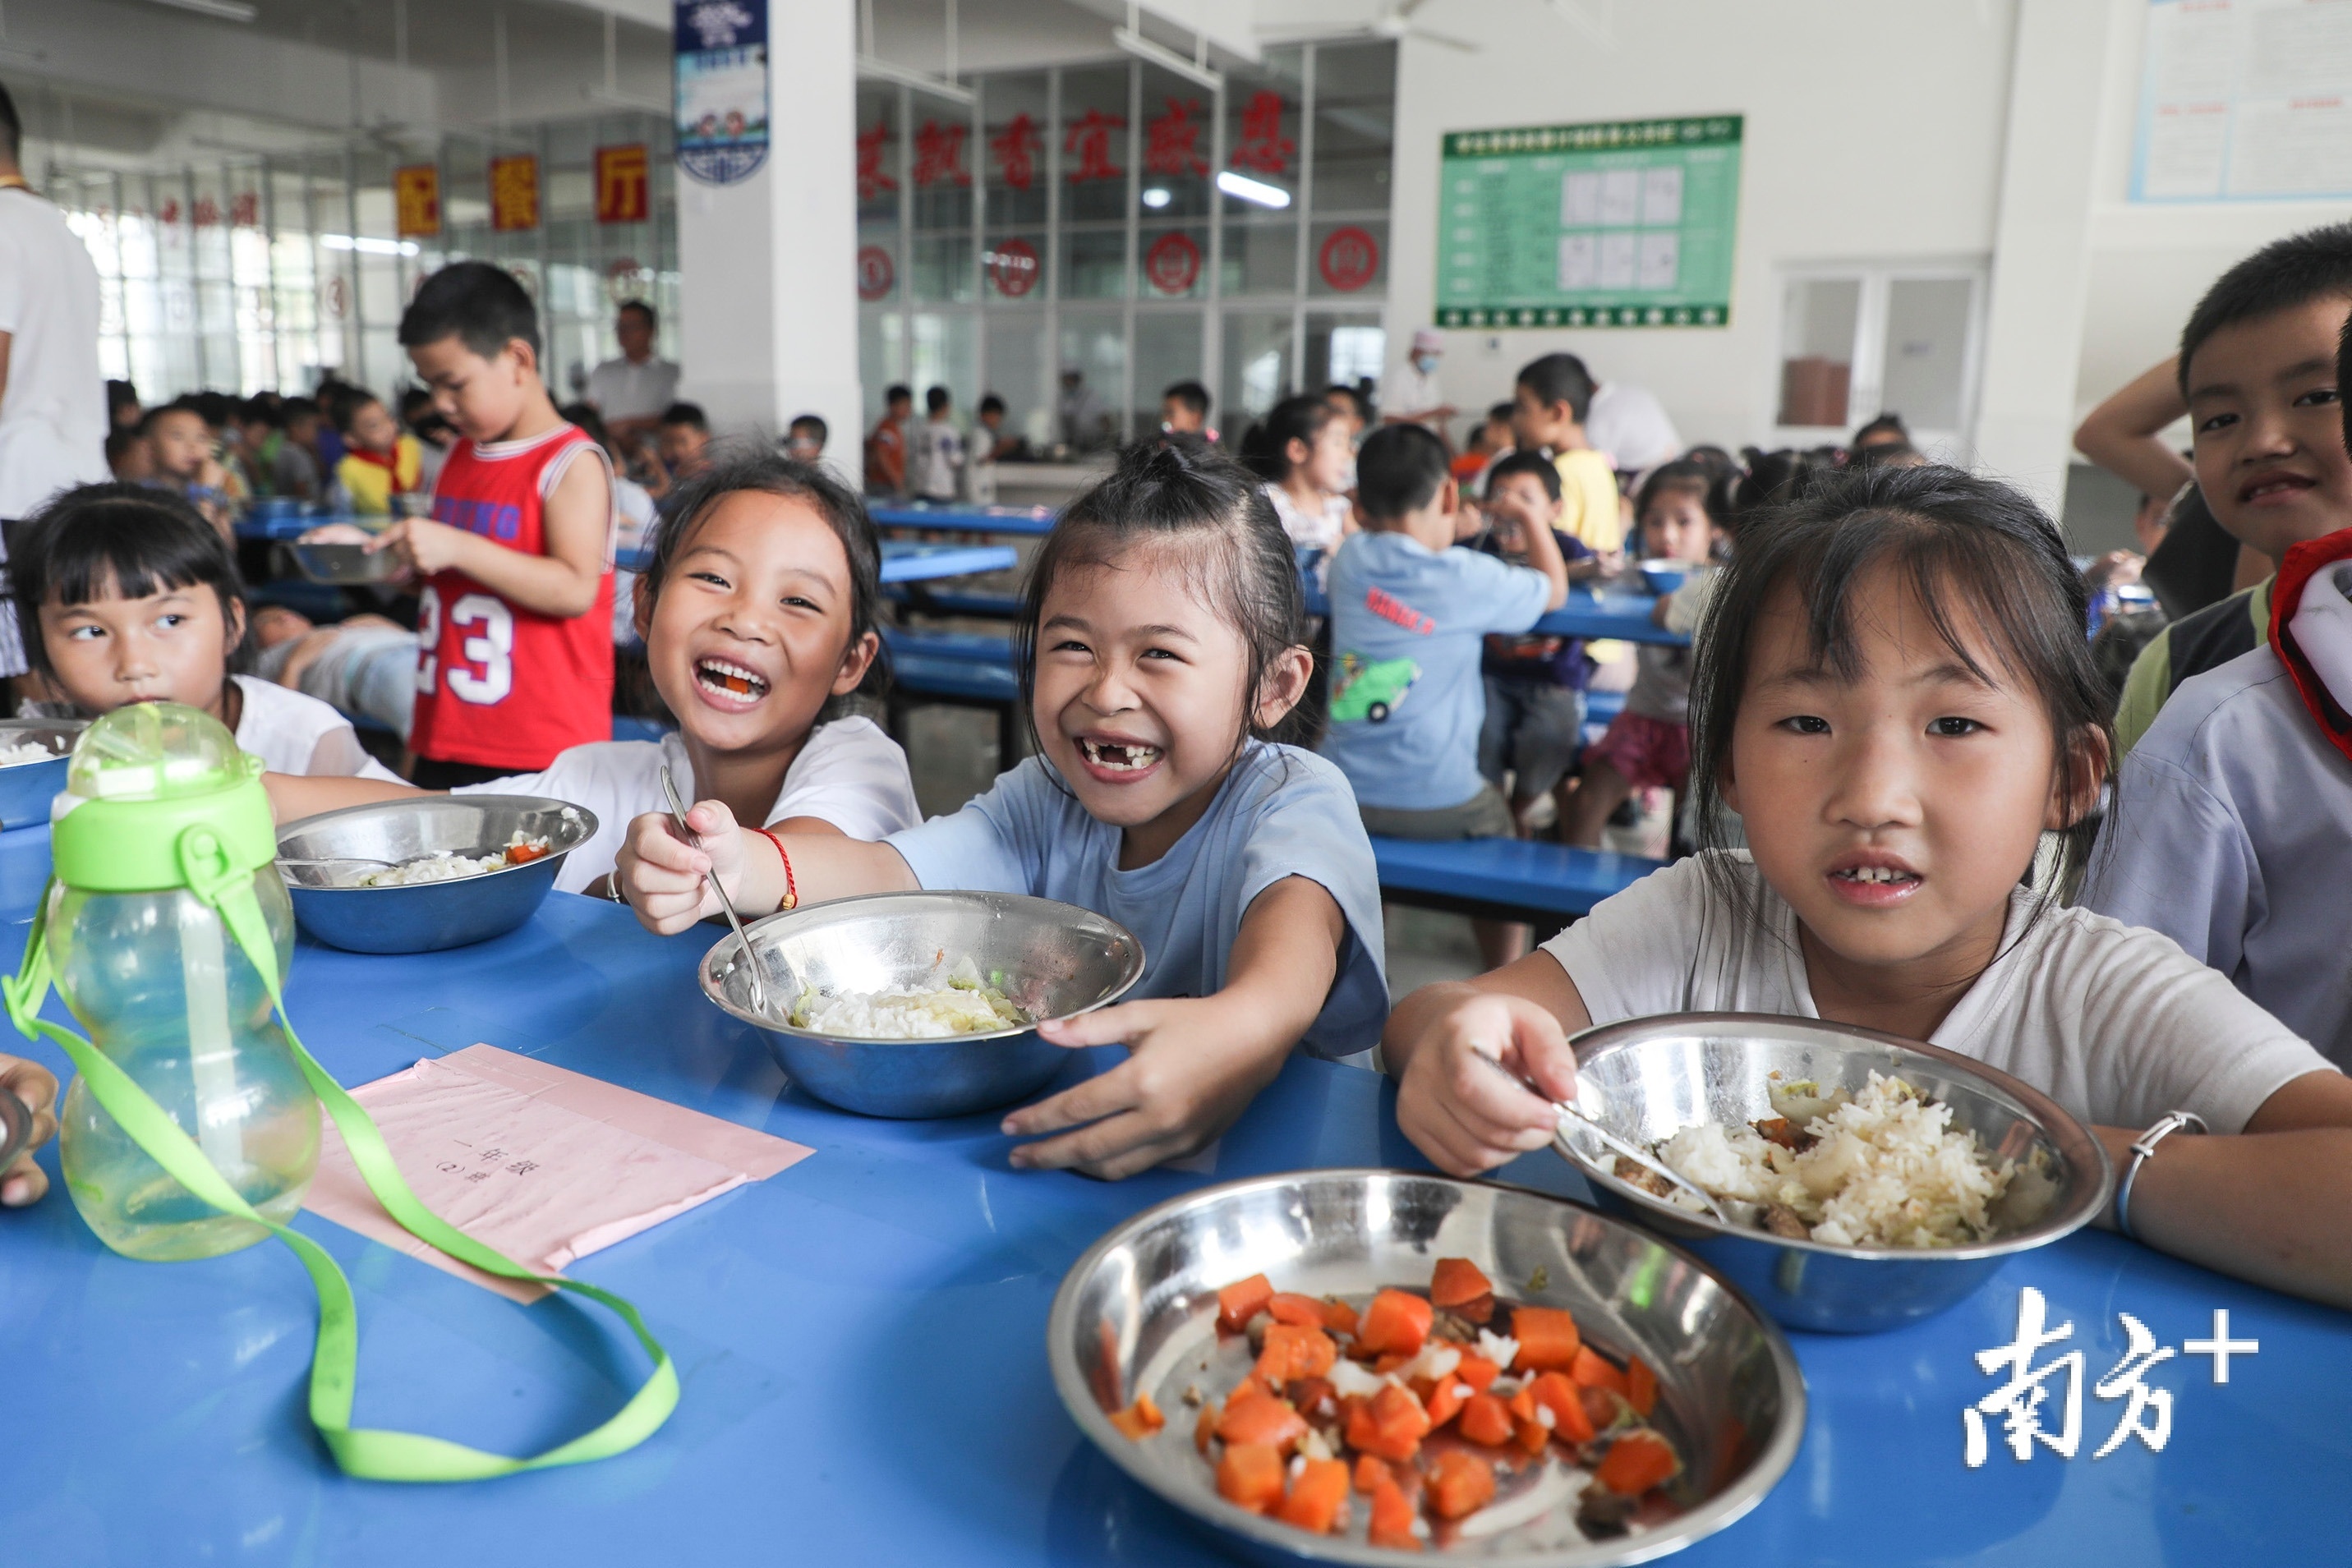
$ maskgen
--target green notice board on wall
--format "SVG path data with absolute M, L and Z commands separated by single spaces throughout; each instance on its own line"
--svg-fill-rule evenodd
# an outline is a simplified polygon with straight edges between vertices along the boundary
M 1440 327 L 1723 326 L 1729 321 L 1743 126 L 1740 115 L 1711 116 L 1449 133 L 1443 141 L 1436 313 Z

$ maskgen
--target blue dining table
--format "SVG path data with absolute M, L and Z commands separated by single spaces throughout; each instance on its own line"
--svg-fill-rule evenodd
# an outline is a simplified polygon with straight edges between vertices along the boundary
M 1037 538 L 1051 533 L 1057 515 L 1055 508 L 1042 507 L 979 506 L 915 502 L 896 503 L 868 501 L 868 514 L 878 528 L 910 528 L 937 531 Z
M 636 1449 L 607 1461 L 479 1484 L 404 1486 L 351 1480 L 336 1470 L 303 1416 L 315 1309 L 308 1281 L 287 1249 L 268 1243 L 204 1263 L 140 1264 L 106 1252 L 57 1186 L 38 1206 L 0 1216 L 0 1563 L 42 1568 L 214 1563 L 1203 1565 L 1228 1562 L 1213 1543 L 1088 1446 L 1055 1399 L 1045 1354 L 1047 1306 L 1065 1271 L 1102 1231 L 1148 1206 L 1215 1180 L 1307 1166 L 1425 1166 L 1395 1124 L 1392 1087 L 1367 1070 L 1296 1058 L 1204 1157 L 1116 1184 L 1012 1169 L 993 1116 L 900 1123 L 835 1113 L 794 1090 L 750 1031 L 705 1002 L 693 973 L 714 932 L 656 938 L 614 904 L 557 893 L 521 930 L 480 946 L 415 957 L 356 956 L 302 944 L 290 970 L 289 1011 L 320 1060 L 352 1085 L 481 1040 L 813 1146 L 814 1157 L 581 1260 L 572 1273 L 634 1299 L 677 1363 L 684 1396 L 669 1424 Z M 2352 1541 L 2352 1317 L 2217 1276 L 2104 1233 L 2086 1233 L 2010 1261 L 1982 1291 L 1940 1317 L 1878 1337 L 1791 1336 L 1810 1389 L 1805 1436 L 1792 1468 L 1753 1513 L 1680 1557 L 1693 1568 L 1790 1564 L 2341 1563 Z M 306 1214 L 296 1222 L 336 1256 L 354 1283 L 362 1336 L 357 1418 L 520 1453 L 572 1435 L 613 1411 L 645 1364 L 608 1318 L 554 1299 L 526 1309 Z M 2011 1458 L 1995 1417 L 1988 1463 L 1964 1464 L 1962 1410 L 2000 1386 L 1974 1356 L 2011 1342 L 2024 1287 L 2073 1337 L 2037 1359 L 2084 1351 L 2079 1451 Z M 2144 1380 L 2171 1398 L 2162 1451 L 2136 1437 L 2095 1458 L 2121 1409 L 2092 1387 L 2125 1351 L 2128 1312 L 2168 1348 L 2210 1338 L 2218 1312 L 2242 1350 L 2225 1363 L 2181 1348 Z M 47 868 L 46 829 L 0 834 L 0 904 L 13 964 Z M 1544 1152 L 1503 1167 L 1496 1178 L 1576 1198 L 1583 1183 Z M 1065 1079 L 1103 1068 L 1116 1051 L 1075 1052 Z

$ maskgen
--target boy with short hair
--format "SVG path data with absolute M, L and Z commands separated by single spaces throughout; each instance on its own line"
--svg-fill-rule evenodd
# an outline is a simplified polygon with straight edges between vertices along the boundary
M 1522 633 L 1565 601 L 1569 577 L 1550 528 L 1529 530 L 1526 568 L 1454 546 L 1461 504 L 1444 444 L 1423 426 L 1398 424 L 1368 437 L 1358 457 L 1358 497 L 1365 528 L 1341 542 L 1328 580 L 1334 664 L 1329 730 L 1321 749 L 1349 777 L 1369 832 L 1428 841 L 1514 836 L 1515 825 L 1508 805 L 1479 772 L 1479 739 L 1486 711 L 1479 664 L 1486 633 Z M 1475 924 L 1483 956 L 1491 967 L 1515 959 L 1527 939 L 1525 926 L 1482 921 Z
M 335 491 L 353 514 L 369 517 L 391 516 L 397 508 L 398 497 L 422 489 L 421 446 L 415 437 L 402 431 L 383 403 L 372 395 L 344 400 L 339 429 L 347 450 L 335 473 Z
M 959 479 L 966 459 L 961 434 L 953 423 L 951 395 L 944 385 L 933 385 L 926 392 L 927 419 L 919 433 L 919 445 L 914 455 L 916 493 L 920 499 L 936 504 L 952 504 L 959 497 Z
M 611 638 L 614 506 L 608 458 L 589 434 L 561 418 L 540 375 L 538 321 L 530 298 L 511 274 L 485 262 L 457 262 L 427 277 L 403 316 L 398 337 L 443 417 L 460 434 L 434 488 L 432 518 L 397 521 L 372 548 L 396 548 L 422 578 L 416 698 L 411 741 L 418 786 L 440 789 L 543 768 L 565 747 L 610 738 L 614 667 Z
M 1607 459 L 1592 448 L 1584 432 L 1595 385 L 1584 363 L 1575 355 L 1562 352 L 1543 356 L 1522 368 L 1516 381 L 1512 416 L 1515 439 L 1521 449 L 1549 449 L 1561 477 L 1563 507 L 1559 527 L 1601 556 L 1619 550 L 1622 541 L 1621 499 L 1615 476 Z
M 696 474 L 707 465 L 707 453 L 711 438 L 707 415 L 699 404 L 685 402 L 673 402 L 660 414 L 656 441 L 659 457 L 673 485 Z
M 2232 533 L 2281 563 L 2275 578 L 2174 624 L 2193 633 L 2169 653 L 2207 659 L 2260 614 L 2259 643 L 2177 684 L 2116 774 L 2115 803 L 2089 868 L 2083 903 L 2099 913 L 2164 933 L 2344 1068 L 2352 1069 L 2352 946 L 2344 936 L 2344 890 L 2352 873 L 2352 225 L 2282 240 L 2226 273 L 2192 316 L 2181 359 L 2183 384 L 2192 406 L 2200 486 Z M 2331 319 L 2336 339 L 2326 384 L 2315 383 L 2307 361 Z
M 213 434 L 194 397 L 184 397 L 149 412 L 139 429 L 152 456 L 152 484 L 184 496 L 225 538 L 231 538 L 232 520 L 226 470 L 215 455 Z
M 803 413 L 790 423 L 784 445 L 786 455 L 795 460 L 805 463 L 815 463 L 822 457 L 830 429 L 823 418 L 814 413 Z
M 2352 303 L 2352 225 L 2334 225 L 2274 242 L 2232 267 L 2207 291 L 2184 327 L 2177 375 L 2192 423 L 2192 459 L 2200 493 L 2217 522 L 2242 544 L 2277 563 L 2292 547 L 2352 524 L 2352 465 L 2336 433 L 2335 358 L 2338 335 Z M 2176 690 L 2190 679 L 2260 647 L 2273 618 L 2273 580 L 2267 580 L 2173 622 L 2134 661 L 2115 720 L 2119 749 L 2134 749 Z
M 270 485 L 275 495 L 307 500 L 315 499 L 320 490 L 320 471 L 315 447 L 321 412 L 314 401 L 304 397 L 287 398 L 280 411 L 282 440 L 271 449 Z
M 1163 433 L 1170 434 L 1190 434 L 1213 444 L 1218 438 L 1216 432 L 1207 425 L 1212 405 L 1211 394 L 1202 382 L 1188 380 L 1172 384 L 1164 391 L 1161 406 Z
M 1530 815 L 1546 797 L 1555 798 L 1560 820 L 1565 820 L 1570 777 L 1582 747 L 1586 690 L 1593 666 L 1580 640 L 1553 636 L 1493 634 L 1486 639 L 1482 666 L 1486 714 L 1479 741 L 1479 773 L 1499 789 L 1511 774 L 1511 809 L 1523 836 L 1530 831 Z M 1487 528 L 1475 547 L 1515 563 L 1527 562 L 1532 537 L 1538 529 L 1552 533 L 1571 581 L 1595 574 L 1599 562 L 1580 539 L 1558 528 L 1561 493 L 1557 467 L 1536 452 L 1519 451 L 1496 460 L 1487 473 L 1485 492 Z
M 908 475 L 908 427 L 912 416 L 912 390 L 900 383 L 887 388 L 885 414 L 866 440 L 865 487 L 870 495 L 895 497 L 905 495 Z

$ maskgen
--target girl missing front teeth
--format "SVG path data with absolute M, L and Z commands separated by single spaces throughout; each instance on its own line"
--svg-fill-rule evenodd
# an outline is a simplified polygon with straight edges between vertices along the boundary
M 1009 1134 L 1059 1134 L 1014 1149 L 1013 1164 L 1120 1176 L 1196 1149 L 1222 1132 L 1300 1043 L 1320 1057 L 1353 1056 L 1373 1045 L 1387 1010 L 1376 868 L 1349 789 L 1334 766 L 1282 741 L 1308 677 L 1301 585 L 1292 549 L 1255 480 L 1224 458 L 1170 446 L 1139 447 L 1067 509 L 1032 565 L 1015 645 L 1038 750 L 963 810 L 875 843 L 741 831 L 728 801 L 702 800 L 688 817 L 706 849 L 689 847 L 657 816 L 635 822 L 620 858 L 622 891 L 651 929 L 676 933 L 719 911 L 702 879 L 712 869 L 743 915 L 853 894 L 925 888 L 1009 891 L 1077 904 L 1118 921 L 1140 938 L 1148 967 L 1129 1002 L 1043 1029 L 1062 1046 L 1125 1045 L 1124 1063 L 1004 1119 Z
M 1560 1102 L 1576 1098 L 1575 1054 L 1566 1037 L 1591 1025 L 1656 1014 L 1721 1009 L 1822 1018 L 1927 1041 L 1988 1062 L 2044 1092 L 2092 1127 L 2122 1175 L 2133 1138 L 2174 1110 L 2194 1113 L 2217 1135 L 2167 1138 L 2134 1178 L 2127 1219 L 2137 1239 L 2209 1267 L 2344 1306 L 2352 1300 L 2352 1084 L 2305 1041 L 2165 936 L 2056 902 L 2025 882 L 2045 833 L 2078 863 L 2111 751 L 2107 696 L 2087 653 L 2084 588 L 2054 527 L 2016 491 L 1948 468 L 1874 468 L 1835 476 L 1744 530 L 1698 635 L 1692 692 L 1693 776 L 1702 852 L 1643 879 L 1524 959 L 1471 981 L 1422 988 L 1397 1007 L 1383 1040 L 1402 1130 L 1442 1168 L 1473 1175 L 1551 1141 Z M 1748 849 L 1725 847 L 1727 810 L 1740 814 Z
M 818 467 L 764 454 L 723 463 L 687 483 L 635 587 L 635 618 L 655 685 L 680 727 L 659 742 L 602 742 L 567 748 L 543 772 L 502 779 L 455 791 L 539 795 L 572 801 L 595 813 L 600 830 L 560 868 L 558 888 L 607 894 L 615 857 L 633 818 L 665 808 L 659 770 L 667 763 L 685 797 L 720 802 L 735 820 L 795 834 L 875 840 L 920 821 L 903 751 L 872 721 L 839 713 L 877 657 L 879 546 L 859 499 Z M 271 775 L 265 778 L 279 821 L 403 793 L 401 786 Z

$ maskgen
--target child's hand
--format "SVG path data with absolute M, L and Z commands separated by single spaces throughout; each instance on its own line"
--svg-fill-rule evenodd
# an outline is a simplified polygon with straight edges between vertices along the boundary
M 372 544 L 376 537 L 353 524 L 333 522 L 308 530 L 300 536 L 300 543 Z
M 402 559 L 420 575 L 428 576 L 457 566 L 461 550 L 474 536 L 462 529 L 425 518 L 407 518 L 397 522 L 373 537 L 367 547 L 371 554 L 396 549 Z
M 1404 1070 L 1397 1099 L 1399 1128 L 1440 1168 L 1454 1176 L 1473 1176 L 1551 1142 L 1559 1117 L 1551 1104 L 1522 1082 L 1530 1081 L 1554 1100 L 1570 1101 L 1576 1093 L 1574 1058 L 1559 1019 L 1537 1002 L 1507 993 L 1468 993 L 1429 1021 Z
M 714 871 L 731 900 L 738 897 L 745 863 L 742 838 L 730 810 L 719 800 L 704 800 L 690 808 L 686 819 L 701 841 L 698 845 L 682 841 L 667 812 L 650 812 L 634 819 L 616 858 L 615 883 L 641 923 L 658 935 L 673 935 L 721 912 L 704 873 Z
M 1045 1102 L 1020 1109 L 1004 1118 L 1003 1131 L 1016 1137 L 1065 1132 L 1065 1135 L 1015 1148 L 1010 1159 L 1016 1169 L 1071 1168 L 1111 1181 L 1198 1150 L 1222 1133 L 1280 1069 L 1286 1053 L 1267 1054 L 1244 1022 L 1230 1018 L 1219 998 L 1143 1000 L 1040 1025 L 1040 1036 L 1066 1048 L 1123 1043 L 1130 1052 L 1128 1061 Z
M 33 1113 L 34 1130 L 31 1143 L 5 1172 L 0 1172 L 0 1207 L 23 1207 L 37 1202 L 47 1191 L 47 1176 L 35 1160 L 35 1152 L 58 1132 L 54 1109 L 58 1090 L 57 1078 L 47 1069 L 34 1061 L 0 1053 L 0 1087 L 8 1090 Z

